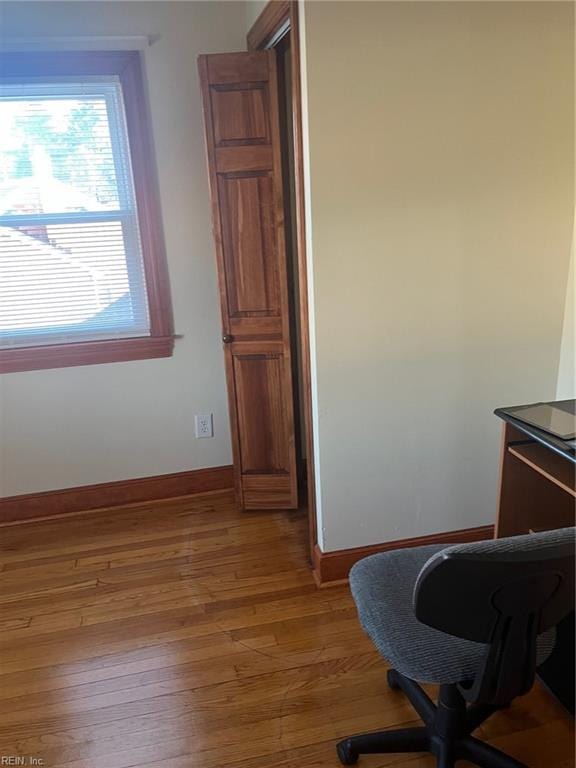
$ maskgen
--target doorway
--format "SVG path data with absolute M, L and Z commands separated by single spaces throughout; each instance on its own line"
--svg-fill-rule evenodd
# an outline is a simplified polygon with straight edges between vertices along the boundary
M 304 390 L 302 357 L 300 305 L 300 282 L 298 266 L 296 207 L 293 118 L 291 74 L 291 35 L 289 30 L 276 44 L 279 104 L 280 130 L 282 152 L 282 169 L 286 251 L 287 255 L 288 287 L 293 390 L 296 457 L 300 505 L 306 496 L 307 482 L 305 417 L 304 410 Z
M 310 555 L 313 562 L 317 542 L 314 449 L 313 440 L 307 264 L 305 222 L 301 79 L 298 1 L 294 0 L 270 0 L 248 33 L 247 46 L 249 50 L 275 49 L 277 57 L 278 85 L 280 100 L 280 122 L 282 147 L 286 234 L 290 284 L 291 337 L 293 346 L 295 407 L 300 496 L 307 508 L 309 533 Z
M 311 556 L 316 542 L 308 323 L 306 250 L 305 252 L 299 55 L 296 4 L 270 3 L 255 24 L 259 25 L 273 11 L 272 35 L 249 37 L 249 52 L 201 55 L 198 62 L 203 96 L 209 176 L 222 317 L 223 342 L 231 423 L 237 498 L 241 509 L 307 509 Z M 278 7 L 285 9 L 285 19 L 277 18 Z

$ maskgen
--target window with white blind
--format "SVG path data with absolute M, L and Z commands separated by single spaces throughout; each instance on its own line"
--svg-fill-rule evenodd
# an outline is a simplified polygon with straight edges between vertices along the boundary
M 128 52 L 93 54 L 4 54 L 0 59 L 0 329 L 0 371 L 7 371 L 163 356 L 172 352 L 169 309 L 159 234 L 159 218 L 154 194 L 152 167 L 138 54 Z

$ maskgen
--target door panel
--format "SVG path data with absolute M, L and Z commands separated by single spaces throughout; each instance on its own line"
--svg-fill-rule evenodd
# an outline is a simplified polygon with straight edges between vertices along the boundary
M 215 86 L 212 90 L 212 99 L 214 123 L 214 139 L 217 147 L 242 144 L 270 144 L 270 131 L 265 86 Z
M 219 281 L 225 358 L 233 443 L 236 489 L 241 505 L 246 509 L 294 508 L 298 505 L 286 259 L 275 53 L 271 51 L 207 55 L 199 57 L 199 70 L 203 94 L 206 137 L 214 233 Z
M 237 400 L 242 469 L 245 474 L 289 474 L 290 466 L 289 447 L 285 439 L 286 431 L 284 408 L 285 394 L 284 390 L 285 372 L 285 363 L 282 354 L 259 354 L 248 355 L 240 353 L 233 355 Z
M 219 195 L 223 233 L 224 266 L 228 301 L 228 313 L 230 317 L 249 316 L 253 314 L 280 315 L 279 289 L 274 226 L 273 180 L 268 172 L 261 171 L 242 174 L 219 174 Z

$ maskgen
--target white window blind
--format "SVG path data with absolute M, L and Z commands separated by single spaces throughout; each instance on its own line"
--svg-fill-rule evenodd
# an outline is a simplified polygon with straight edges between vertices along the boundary
M 0 83 L 0 349 L 100 340 L 150 336 L 150 327 L 145 280 L 121 86 L 117 77 L 95 77 Z

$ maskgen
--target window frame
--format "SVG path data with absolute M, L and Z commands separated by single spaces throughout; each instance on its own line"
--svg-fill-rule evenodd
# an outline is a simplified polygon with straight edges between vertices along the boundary
M 111 339 L 0 349 L 0 374 L 5 373 L 168 357 L 173 354 L 174 336 L 169 284 L 149 114 L 140 53 L 136 51 L 91 51 L 87 52 L 9 52 L 0 54 L 0 78 L 51 76 L 85 76 L 89 75 L 116 76 L 120 79 L 124 104 L 143 262 L 150 324 L 150 336 Z

